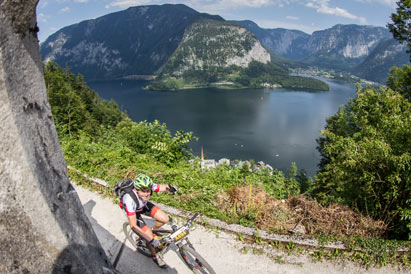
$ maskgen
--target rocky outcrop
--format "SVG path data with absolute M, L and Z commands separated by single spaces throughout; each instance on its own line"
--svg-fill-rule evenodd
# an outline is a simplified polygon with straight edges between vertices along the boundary
M 187 29 L 179 46 L 161 70 L 161 74 L 166 74 L 177 77 L 181 76 L 186 71 L 204 71 L 208 72 L 232 66 L 247 67 L 253 61 L 257 61 L 265 64 L 270 62 L 270 54 L 261 45 L 257 38 L 250 31 L 235 23 L 222 21 L 210 20 L 201 20 L 194 23 Z
M 70 184 L 66 171 L 66 166 L 56 133 L 47 97 L 37 37 L 37 29 L 35 11 L 38 0 L 5 0 L 0 2 L 0 157 L 0 273 L 115 273 L 98 241 L 74 189 Z
M 309 55 L 305 48 L 306 45 L 311 36 L 310 35 L 298 30 L 283 29 L 283 28 L 268 29 L 260 28 L 257 24 L 252 21 L 248 20 L 241 21 L 233 21 L 243 26 L 255 34 L 258 39 L 259 39 L 263 46 L 281 56 L 287 58 L 294 60 L 301 60 Z
M 397 66 L 401 67 L 401 64 L 407 64 L 408 55 L 406 52 L 406 45 L 399 43 L 396 39 L 391 38 L 380 42 L 378 45 L 364 61 L 353 70 L 354 74 L 366 79 L 385 84 L 387 79 L 389 75 L 390 70 L 393 66 Z

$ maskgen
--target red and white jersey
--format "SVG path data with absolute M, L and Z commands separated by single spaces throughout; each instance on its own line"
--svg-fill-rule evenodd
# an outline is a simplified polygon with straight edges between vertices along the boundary
M 146 205 L 148 201 L 144 201 L 140 199 L 135 188 L 133 191 L 137 198 L 138 204 L 137 206 L 136 202 L 133 199 L 129 193 L 128 195 L 128 193 L 124 195 L 122 201 L 120 201 L 120 207 L 124 206 L 124 209 L 128 217 L 129 216 L 130 216 L 143 211 L 143 209 Z M 159 185 L 155 184 L 153 184 L 152 191 L 155 192 L 159 192 Z

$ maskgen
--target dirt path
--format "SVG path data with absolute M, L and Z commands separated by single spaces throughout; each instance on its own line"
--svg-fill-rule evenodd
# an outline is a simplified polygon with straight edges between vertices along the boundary
M 316 273 L 323 274 L 342 273 L 347 274 L 368 273 L 373 274 L 406 273 L 391 267 L 365 270 L 351 263 L 340 264 L 324 262 L 320 263 L 314 263 L 307 256 L 289 256 L 274 249 L 266 250 L 262 255 L 254 254 L 253 247 L 247 246 L 237 240 L 235 235 L 229 233 L 212 231 L 199 226 L 190 234 L 190 239 L 199 253 L 206 259 L 216 272 L 226 274 L 257 273 L 261 274 L 272 273 L 292 274 L 297 273 Z M 122 231 L 122 225 L 126 219 L 119 207 L 109 200 L 78 186 L 75 186 L 77 192 L 95 231 L 106 253 L 113 263 L 118 257 L 117 269 L 122 273 L 137 273 L 141 274 L 152 273 L 177 273 L 181 274 L 192 273 L 183 263 L 175 251 L 171 250 L 166 254 L 165 260 L 171 268 L 165 270 L 161 269 L 154 265 L 151 259 L 136 252 L 131 245 L 127 242 L 120 257 L 118 254 L 125 237 Z M 244 248 L 248 249 L 247 253 L 243 252 Z

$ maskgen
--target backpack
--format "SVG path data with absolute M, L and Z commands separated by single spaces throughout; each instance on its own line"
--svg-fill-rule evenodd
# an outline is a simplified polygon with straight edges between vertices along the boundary
M 126 179 L 118 182 L 117 183 L 114 187 L 114 191 L 117 196 L 119 197 L 121 205 L 121 208 L 124 208 L 124 206 L 122 202 L 123 196 L 128 193 L 137 205 L 139 204 L 138 201 L 138 200 L 134 192 L 132 191 L 134 187 L 134 182 L 130 179 Z

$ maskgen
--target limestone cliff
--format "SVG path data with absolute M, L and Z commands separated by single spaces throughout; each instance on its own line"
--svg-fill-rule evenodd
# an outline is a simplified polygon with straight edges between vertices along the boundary
M 38 44 L 36 18 L 35 11 L 38 0 L 2 0 L 0 6 L 0 157 L 0 273 L 111 273 L 115 272 L 107 258 L 86 216 L 76 193 L 69 181 L 66 171 L 66 164 L 59 143 L 53 121 L 47 96 Z

